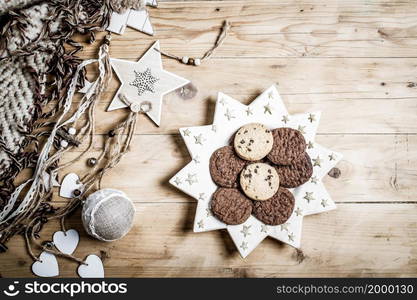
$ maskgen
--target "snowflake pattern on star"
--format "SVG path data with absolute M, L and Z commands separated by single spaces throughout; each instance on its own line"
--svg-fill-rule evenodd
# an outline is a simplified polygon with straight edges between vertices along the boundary
M 154 86 L 157 81 L 159 81 L 159 78 L 152 76 L 150 67 L 148 68 L 143 72 L 134 71 L 135 75 L 135 80 L 129 84 L 138 88 L 138 95 L 141 96 L 144 92 L 148 91 L 152 93 L 155 93 L 155 86 Z

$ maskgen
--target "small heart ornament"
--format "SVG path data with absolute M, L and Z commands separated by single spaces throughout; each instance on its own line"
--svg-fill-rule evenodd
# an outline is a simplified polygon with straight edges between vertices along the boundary
M 74 193 L 75 190 L 80 190 L 78 191 L 83 192 L 84 188 L 84 186 L 80 181 L 78 175 L 74 173 L 68 173 L 64 178 L 61 184 L 61 186 L 59 194 L 61 197 L 68 198 L 72 198 L 75 196 Z
M 87 265 L 81 264 L 78 268 L 78 273 L 81 278 L 104 278 L 104 268 L 101 259 L 96 255 L 88 255 L 85 261 Z
M 41 253 L 40 258 L 39 256 L 40 261 L 37 261 L 32 264 L 32 272 L 36 275 L 40 277 L 54 277 L 59 275 L 59 270 L 58 263 L 56 257 L 52 254 L 45 251 Z
M 65 231 L 58 231 L 54 233 L 53 238 L 53 242 L 56 248 L 62 252 L 63 253 L 68 254 L 72 254 L 75 250 L 76 249 L 79 242 L 79 235 L 77 231 L 73 229 L 71 229 L 64 232 Z

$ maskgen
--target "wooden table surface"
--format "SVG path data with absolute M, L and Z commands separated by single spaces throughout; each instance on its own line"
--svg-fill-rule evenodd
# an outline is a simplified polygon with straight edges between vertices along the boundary
M 102 255 L 107 277 L 205 277 L 370 276 L 417 276 L 417 25 L 417 1 L 368 0 L 266 1 L 160 1 L 159 9 L 149 9 L 156 35 L 152 38 L 129 28 L 122 37 L 113 35 L 111 57 L 135 60 L 158 38 L 163 50 L 179 55 L 200 56 L 213 45 L 223 20 L 228 19 L 233 25 L 230 35 L 211 60 L 198 67 L 185 66 L 164 58 L 166 69 L 191 80 L 197 92 L 191 99 L 176 91 L 164 98 L 161 127 L 157 127 L 147 118 L 141 115 L 130 153 L 105 177 L 103 186 L 123 190 L 134 200 L 137 210 L 135 226 L 127 236 L 118 242 L 104 243 L 89 238 L 82 229 L 78 212 L 67 220 L 67 227 L 79 230 L 82 239 L 74 255 L 84 257 L 89 254 Z M 272 84 L 276 84 L 290 114 L 321 110 L 322 116 L 317 140 L 321 144 L 345 155 L 338 167 L 342 174 L 339 178 L 325 177 L 325 185 L 338 205 L 338 210 L 305 218 L 301 251 L 267 238 L 245 259 L 241 258 L 227 233 L 222 231 L 193 234 L 192 227 L 196 201 L 167 184 L 169 179 L 191 159 L 178 133 L 178 127 L 211 124 L 217 91 L 221 91 L 247 104 L 260 92 Z M 0 274 L 4 277 L 32 276 L 30 268 L 32 262 L 27 254 L 21 237 L 15 237 L 9 244 L 9 251 L 0 256 Z M 128 115 L 126 110 L 104 112 L 119 83 L 115 78 L 99 106 L 95 152 L 101 148 L 101 135 L 106 133 L 112 124 Z M 76 263 L 59 258 L 60 274 L 65 277 L 76 276 Z M 68 169 L 63 174 L 74 171 L 81 175 L 88 171 L 84 160 Z M 43 239 L 50 239 L 59 224 L 49 223 L 43 232 Z M 84 48 L 83 57 L 95 57 L 98 44 Z M 78 153 L 74 152 L 64 158 L 68 161 Z M 55 202 L 64 201 L 57 196 Z

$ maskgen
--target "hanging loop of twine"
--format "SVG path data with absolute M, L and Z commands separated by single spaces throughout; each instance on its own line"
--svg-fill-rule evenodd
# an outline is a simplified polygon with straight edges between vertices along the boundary
M 137 113 L 147 113 L 151 111 L 152 109 L 152 103 L 149 101 L 143 101 L 140 103 L 133 102 L 128 99 L 124 94 L 119 94 L 119 96 L 118 96 L 121 101 L 130 108 L 132 112 Z
M 223 43 L 227 37 L 231 27 L 231 23 L 227 20 L 225 20 L 222 27 L 218 37 L 213 47 L 209 50 L 200 58 L 191 58 L 187 56 L 180 57 L 163 51 L 159 49 L 154 49 L 159 52 L 164 56 L 169 58 L 174 59 L 184 64 L 189 65 L 197 66 L 201 65 L 201 63 L 209 59 L 214 53 Z

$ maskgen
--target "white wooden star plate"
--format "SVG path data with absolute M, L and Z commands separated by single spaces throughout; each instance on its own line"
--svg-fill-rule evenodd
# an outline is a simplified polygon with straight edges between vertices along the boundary
M 160 125 L 162 101 L 164 95 L 189 83 L 190 81 L 163 69 L 160 49 L 159 40 L 153 44 L 153 46 L 136 62 L 111 58 L 110 62 L 121 84 L 112 101 L 107 109 L 107 111 L 123 108 L 128 106 L 122 99 L 123 95 L 132 104 L 140 105 L 144 103 L 151 103 L 151 109 L 147 114 L 158 126 Z
M 198 202 L 194 223 L 194 232 L 202 232 L 226 228 L 242 257 L 245 257 L 258 246 L 263 239 L 269 236 L 297 248 L 300 246 L 303 216 L 329 211 L 337 207 L 330 197 L 321 180 L 341 159 L 342 155 L 326 148 L 314 142 L 320 118 L 320 112 L 289 115 L 283 102 L 276 88 L 272 86 L 255 99 L 251 104 L 247 106 L 232 98 L 222 93 L 218 93 L 213 124 L 204 126 L 181 128 L 180 133 L 192 157 L 191 161 L 170 180 L 171 184 L 197 200 Z M 272 129 L 283 127 L 288 127 L 299 130 L 303 133 L 307 143 L 307 152 L 312 159 L 313 169 L 313 174 L 310 180 L 304 184 L 294 189 L 290 189 L 295 198 L 295 208 L 289 220 L 285 224 L 274 226 L 266 225 L 251 215 L 245 223 L 238 225 L 228 225 L 222 222 L 212 215 L 210 208 L 210 202 L 213 194 L 218 187 L 212 180 L 209 169 L 209 161 L 213 152 L 219 148 L 228 145 L 232 135 L 242 126 L 252 122 L 261 123 Z

